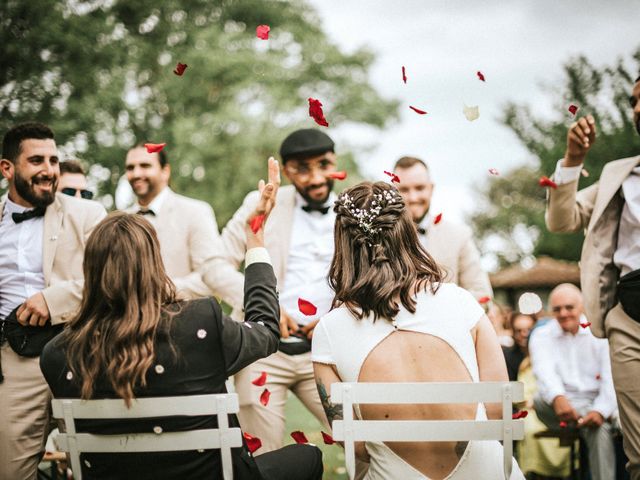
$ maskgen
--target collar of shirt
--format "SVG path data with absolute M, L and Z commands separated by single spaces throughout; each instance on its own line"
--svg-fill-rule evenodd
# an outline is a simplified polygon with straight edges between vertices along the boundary
M 429 226 L 431 226 L 433 222 L 433 216 L 428 212 L 427 212 L 420 222 L 416 226 L 424 229 L 427 233 L 429 229 Z
M 13 213 L 22 213 L 35 207 L 30 207 L 30 208 L 22 206 L 14 202 L 9 199 L 8 194 L 5 198 L 5 202 L 4 207 L 2 214 L 2 219 L 3 221 Z
M 153 211 L 156 216 L 158 215 L 170 191 L 170 187 L 166 186 L 147 206 L 142 206 L 136 201 L 137 210 L 135 211 L 142 210 L 149 210 Z
M 330 192 L 329 196 L 326 200 L 321 207 L 329 207 L 329 211 L 326 213 L 332 213 L 334 204 L 337 199 L 337 197 L 334 192 Z M 302 209 L 302 207 L 308 204 L 307 200 L 303 198 L 301 194 L 296 191 L 295 200 L 295 209 Z M 321 215 L 320 212 L 308 212 L 308 214 Z

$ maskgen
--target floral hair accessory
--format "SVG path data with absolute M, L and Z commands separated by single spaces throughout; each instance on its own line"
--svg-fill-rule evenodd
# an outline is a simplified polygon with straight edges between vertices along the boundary
M 358 226 L 370 242 L 374 242 L 376 236 L 381 229 L 374 227 L 375 221 L 380 214 L 381 210 L 389 205 L 402 202 L 402 198 L 399 193 L 394 190 L 384 190 L 383 192 L 374 194 L 369 208 L 362 209 L 355 206 L 351 197 L 346 192 L 340 195 L 336 203 L 339 205 L 343 205 L 352 217 L 357 220 Z M 369 243 L 369 246 L 373 245 Z

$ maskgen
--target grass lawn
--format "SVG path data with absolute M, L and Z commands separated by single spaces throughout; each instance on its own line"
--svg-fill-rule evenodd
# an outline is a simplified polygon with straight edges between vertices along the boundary
M 328 480 L 339 480 L 347 479 L 344 458 L 344 452 L 342 447 L 338 445 L 325 445 L 322 438 L 321 431 L 323 427 L 314 416 L 310 413 L 306 409 L 296 396 L 290 393 L 285 410 L 286 426 L 286 433 L 285 444 L 289 444 L 294 443 L 293 439 L 289 436 L 290 432 L 298 430 L 303 431 L 309 441 L 317 446 L 323 451 L 324 469 L 324 474 L 323 479 Z

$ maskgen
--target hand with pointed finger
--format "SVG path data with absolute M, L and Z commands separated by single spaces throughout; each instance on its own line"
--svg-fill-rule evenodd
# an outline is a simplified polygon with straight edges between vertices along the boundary
M 567 146 L 562 166 L 567 167 L 573 167 L 581 165 L 584 161 L 586 155 L 596 140 L 596 129 L 594 117 L 588 114 L 586 117 L 582 117 L 572 124 L 567 133 Z
M 271 156 L 268 161 L 268 176 L 269 182 L 265 184 L 264 180 L 259 180 L 258 187 L 260 197 L 257 205 L 253 212 L 249 215 L 245 228 L 247 235 L 247 248 L 260 247 L 264 246 L 264 225 L 268 218 L 276 203 L 277 192 L 280 185 L 280 171 L 278 162 Z
M 42 293 L 38 292 L 26 300 L 17 310 L 16 314 L 18 322 L 24 326 L 43 326 L 50 321 L 50 314 L 48 306 Z

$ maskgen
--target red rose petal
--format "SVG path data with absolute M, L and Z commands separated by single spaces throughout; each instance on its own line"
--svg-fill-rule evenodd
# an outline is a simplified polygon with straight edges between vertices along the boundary
M 404 66 L 402 66 L 402 79 L 405 84 L 407 83 L 406 70 Z
M 323 431 L 321 431 L 324 443 L 327 445 L 331 445 L 335 444 L 335 441 L 332 436 L 328 434 Z
M 567 423 L 564 421 L 560 421 L 559 424 L 560 428 L 565 428 L 567 427 Z
M 182 76 L 184 73 L 188 65 L 178 62 L 175 69 L 172 72 L 178 76 Z
M 568 110 L 571 114 L 575 116 L 577 112 L 579 109 L 579 107 L 573 104 L 571 104 L 568 108 Z
M 268 25 L 258 25 L 256 28 L 256 36 L 260 39 L 264 40 L 268 40 L 269 36 L 270 28 Z
M 478 79 L 484 82 L 485 82 L 485 78 L 482 72 L 478 71 L 477 73 Z
M 391 183 L 400 183 L 400 179 L 395 173 L 387 171 L 384 171 L 384 174 L 388 175 L 391 179 Z
M 526 410 L 522 410 L 512 414 L 512 419 L 516 420 L 517 419 L 523 419 L 527 417 L 528 415 L 528 411 Z
M 488 296 L 484 296 L 480 298 L 479 297 L 478 301 L 480 304 L 484 304 L 489 302 L 491 299 L 492 298 Z
M 347 172 L 345 171 L 337 171 L 335 172 L 331 172 L 328 176 L 333 179 L 342 180 L 346 179 L 347 175 Z
M 302 431 L 295 431 L 290 434 L 293 439 L 294 439 L 296 443 L 300 444 L 304 444 L 308 443 L 308 440 L 305 435 Z
M 595 380 L 599 380 L 601 379 L 601 375 L 599 374 L 597 374 L 595 378 L 597 379 Z
M 589 327 L 591 324 L 591 322 L 583 322 L 585 323 L 580 323 L 580 327 L 585 328 Z
M 265 215 L 257 215 L 250 220 L 250 227 L 253 233 L 255 234 L 259 231 L 263 224 L 265 217 Z
M 442 213 L 439 213 L 434 219 L 434 224 L 438 224 L 441 221 L 442 217 Z
M 410 106 L 408 107 L 417 113 L 421 115 L 427 114 L 427 112 L 425 111 L 412 106 Z
M 260 402 L 263 406 L 267 406 L 268 403 L 270 398 L 270 392 L 269 390 L 265 388 L 263 392 L 261 393 L 260 398 Z
M 144 146 L 146 149 L 148 153 L 156 153 L 162 151 L 163 149 L 166 145 L 166 143 L 155 144 L 151 143 L 145 143 Z
M 322 108 L 322 104 L 318 99 L 308 98 L 309 108 L 309 115 L 314 119 L 316 123 L 322 126 L 328 127 L 329 125 L 324 115 Z
M 299 298 L 298 301 L 298 307 L 300 312 L 308 316 L 315 315 L 317 311 L 317 307 L 315 305 L 308 301 L 301 298 Z
M 491 175 L 493 175 L 498 176 L 499 174 L 498 170 L 494 168 L 491 168 L 488 170 Z
M 250 453 L 254 453 L 257 449 L 261 448 L 262 444 L 261 440 L 257 437 L 255 437 L 250 434 L 246 432 L 243 432 L 243 436 L 247 445 L 248 449 Z
M 260 376 L 252 381 L 251 383 L 256 386 L 264 386 L 266 382 L 267 377 L 267 373 L 263 371 Z
M 544 187 L 550 187 L 555 189 L 557 188 L 557 184 L 546 176 L 542 176 L 539 181 L 539 186 Z

